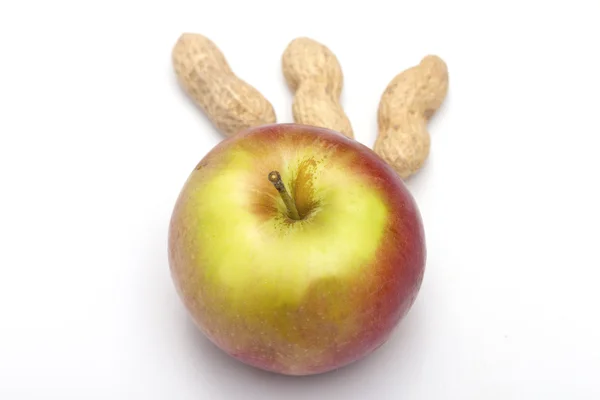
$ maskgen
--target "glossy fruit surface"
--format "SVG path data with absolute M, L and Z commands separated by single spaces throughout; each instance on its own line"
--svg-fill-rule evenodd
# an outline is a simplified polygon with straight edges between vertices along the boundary
M 178 292 L 197 325 L 214 344 L 242 362 L 270 371 L 293 375 L 322 373 L 348 364 L 365 356 L 382 344 L 412 304 L 422 281 L 426 256 L 422 222 L 414 200 L 396 173 L 370 149 L 333 131 L 294 124 L 277 124 L 250 129 L 220 143 L 205 156 L 188 178 L 175 205 L 169 230 L 169 258 L 172 276 Z M 282 198 L 268 178 L 271 171 L 278 171 L 287 190 L 296 205 L 300 219 L 293 219 Z

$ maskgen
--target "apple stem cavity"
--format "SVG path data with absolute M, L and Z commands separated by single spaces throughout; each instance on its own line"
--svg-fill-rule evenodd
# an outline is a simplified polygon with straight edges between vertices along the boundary
M 292 219 L 296 220 L 300 220 L 301 218 L 297 209 L 295 202 L 287 191 L 285 186 L 278 171 L 271 171 L 268 176 L 269 181 L 271 182 L 279 193 L 286 207 L 288 212 L 288 216 Z

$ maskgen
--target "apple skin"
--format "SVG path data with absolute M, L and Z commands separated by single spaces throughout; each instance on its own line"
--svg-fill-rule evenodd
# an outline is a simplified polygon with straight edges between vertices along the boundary
M 322 373 L 345 366 L 364 357 L 385 343 L 394 329 L 413 304 L 422 283 L 426 259 L 426 247 L 421 217 L 413 198 L 397 174 L 369 148 L 334 131 L 296 124 L 275 124 L 249 129 L 221 142 L 206 155 L 187 179 L 174 207 L 169 229 L 169 259 L 171 274 L 178 293 L 198 328 L 220 349 L 242 362 L 261 369 L 287 375 L 308 375 Z M 267 177 L 273 169 L 279 172 L 303 219 L 290 219 L 281 197 Z

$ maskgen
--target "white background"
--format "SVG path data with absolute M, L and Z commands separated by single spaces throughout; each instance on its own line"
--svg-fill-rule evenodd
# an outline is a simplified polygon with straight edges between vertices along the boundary
M 302 1 L 6 1 L 0 2 L 0 394 L 1 399 L 290 399 L 600 399 L 600 250 L 600 177 L 600 60 L 600 4 L 597 0 L 558 2 L 510 1 Z M 218 351 L 194 329 L 171 284 L 166 255 L 167 225 L 176 196 L 192 167 L 222 138 L 176 85 L 169 54 L 178 36 L 185 31 L 203 33 L 218 43 L 237 74 L 259 89 L 274 105 L 280 122 L 291 122 L 291 98 L 280 69 L 281 52 L 294 37 L 309 36 L 329 46 L 339 58 L 345 74 L 343 102 L 359 141 L 372 146 L 376 136 L 376 110 L 381 92 L 394 75 L 431 53 L 444 57 L 451 75 L 448 98 L 431 124 L 432 150 L 426 168 L 407 183 L 419 204 L 426 228 L 429 256 L 426 275 L 417 303 L 390 341 L 369 358 L 333 373 L 307 378 L 291 378 L 265 373 L 239 364 Z

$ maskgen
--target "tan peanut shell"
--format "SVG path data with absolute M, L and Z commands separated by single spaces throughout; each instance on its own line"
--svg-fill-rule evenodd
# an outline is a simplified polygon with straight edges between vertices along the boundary
M 294 93 L 294 98 L 292 107 L 293 117 L 296 123 L 328 128 L 339 132 L 350 138 L 354 138 L 353 130 L 351 124 L 340 103 L 340 98 L 343 85 L 343 77 L 342 70 L 337 58 L 330 49 L 314 40 L 304 37 L 292 40 L 285 50 L 282 57 L 282 67 L 284 76 L 289 87 Z
M 393 167 L 400 176 L 405 179 L 417 172 L 423 165 L 429 155 L 430 147 L 430 135 L 427 129 L 427 125 L 430 118 L 441 105 L 446 96 L 448 89 L 448 73 L 447 66 L 441 58 L 430 55 L 423 58 L 420 64 L 404 71 L 397 75 L 388 85 L 381 97 L 378 112 L 378 122 L 379 134 L 374 145 L 374 151 L 384 160 Z
M 247 128 L 276 122 L 276 116 L 272 104 L 255 88 L 239 78 L 234 74 L 223 54 L 213 42 L 203 35 L 191 33 L 184 33 L 178 39 L 172 51 L 172 61 L 178 81 L 184 90 L 207 116 L 220 132 L 227 136 L 232 136 Z

